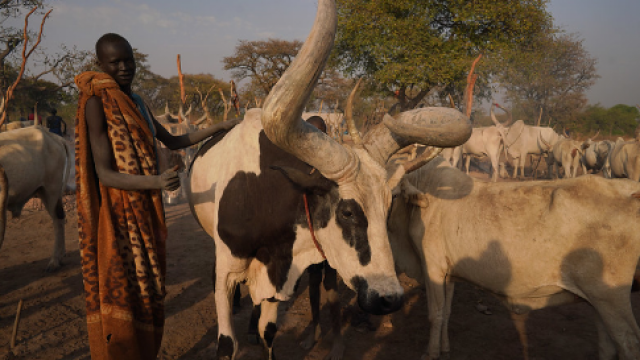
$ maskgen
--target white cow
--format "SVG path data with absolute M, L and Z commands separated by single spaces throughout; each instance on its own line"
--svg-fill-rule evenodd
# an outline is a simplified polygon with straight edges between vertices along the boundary
M 597 141 L 593 141 L 593 139 L 588 139 L 583 143 L 582 147 L 584 151 L 582 159 L 583 171 L 585 174 L 589 171 L 596 173 L 604 169 L 609 153 L 613 148 L 614 142 L 607 140 Z
M 572 178 L 576 177 L 578 168 L 581 166 L 582 162 L 583 152 L 582 142 L 566 138 L 560 138 L 553 146 L 551 151 L 555 175 L 557 179 L 560 174 L 558 164 L 560 164 L 564 170 L 564 178 Z
M 624 141 L 622 138 L 618 138 L 610 152 L 605 167 L 605 177 L 614 178 L 628 178 L 635 181 L 640 181 L 640 143 L 638 140 L 632 141 Z
M 523 124 L 521 121 L 513 124 L 510 117 L 506 124 L 501 124 L 496 118 L 493 110 L 494 106 L 500 106 L 497 104 L 492 104 L 490 111 L 491 118 L 496 126 L 473 128 L 471 138 L 461 146 L 460 153 L 460 157 L 466 157 L 466 173 L 469 174 L 469 170 L 471 157 L 489 157 L 492 168 L 492 181 L 496 182 L 498 178 L 499 162 L 500 155 L 506 143 L 514 142 L 521 131 Z M 455 159 L 451 163 L 455 167 Z M 455 156 L 455 153 L 451 155 Z
M 588 301 L 598 313 L 597 323 L 600 334 L 599 350 L 601 359 L 640 359 L 640 332 L 632 312 L 629 295 L 640 253 L 640 233 L 637 226 L 640 214 L 640 183 L 624 180 L 608 180 L 592 175 L 572 179 L 521 183 L 490 183 L 477 181 L 437 159 L 408 175 L 401 184 L 403 196 L 395 198 L 389 220 L 389 237 L 398 270 L 426 283 L 430 325 L 430 334 L 427 352 L 428 359 L 437 359 L 442 354 L 450 351 L 447 330 L 453 292 L 452 280 L 461 279 L 482 287 L 502 299 L 511 312 L 522 314 L 539 308 L 573 302 L 578 298 Z
M 28 200 L 35 196 L 40 198 L 53 221 L 55 232 L 55 239 L 52 257 L 46 271 L 53 271 L 61 267 L 61 260 L 65 253 L 64 230 L 65 217 L 62 200 L 70 170 L 73 165 L 72 160 L 72 151 L 69 144 L 61 137 L 51 133 L 45 128 L 38 126 L 28 127 L 0 134 L 0 165 L 3 169 L 4 173 L 0 180 L 2 193 L 0 197 L 0 214 L 3 219 L 0 223 L 0 248 L 4 239 L 6 210 L 11 211 L 14 217 L 19 216 L 22 209 Z

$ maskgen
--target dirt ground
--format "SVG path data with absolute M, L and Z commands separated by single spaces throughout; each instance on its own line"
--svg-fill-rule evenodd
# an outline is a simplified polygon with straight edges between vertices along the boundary
M 20 219 L 9 220 L 5 241 L 0 253 L 0 360 L 17 359 L 23 360 L 90 359 L 86 335 L 76 217 L 73 198 L 69 198 L 66 229 L 67 251 L 64 268 L 53 274 L 44 273 L 53 245 L 52 225 L 48 215 L 42 210 L 25 211 Z M 166 207 L 169 230 L 166 311 L 167 321 L 160 359 L 211 359 L 215 353 L 217 326 L 214 300 L 210 278 L 213 253 L 212 240 L 199 228 L 185 203 Z M 383 317 L 371 317 L 375 330 L 356 331 L 349 321 L 358 317 L 354 294 L 343 285 L 341 294 L 346 342 L 345 360 L 420 359 L 429 337 L 425 288 L 401 275 L 401 281 L 406 291 L 406 304 L 399 312 Z M 451 359 L 522 359 L 522 347 L 513 323 L 506 310 L 490 295 L 462 282 L 456 288 L 450 325 Z M 532 312 L 525 326 L 529 334 L 530 359 L 597 359 L 597 337 L 593 309 L 584 302 Z M 311 351 L 305 351 L 298 345 L 311 318 L 307 289 L 304 280 L 297 296 L 291 303 L 289 310 L 285 311 L 286 304 L 281 303 L 275 349 L 279 359 L 322 359 L 329 353 L 331 342 L 323 338 Z M 262 359 L 261 347 L 249 344 L 245 336 L 251 310 L 249 297 L 244 294 L 242 310 L 235 318 L 240 343 L 238 359 Z M 9 345 L 17 305 L 20 299 L 24 300 L 16 348 L 10 352 Z M 330 330 L 329 309 L 325 306 L 321 313 L 323 334 Z M 640 312 L 640 295 L 631 294 L 635 314 Z M 479 312 L 476 308 L 478 301 L 489 307 L 490 315 Z

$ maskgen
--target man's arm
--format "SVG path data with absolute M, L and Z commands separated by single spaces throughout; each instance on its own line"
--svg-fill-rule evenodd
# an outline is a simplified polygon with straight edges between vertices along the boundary
M 221 131 L 229 131 L 241 121 L 239 120 L 233 120 L 217 123 L 219 124 L 212 125 L 202 130 L 178 136 L 173 136 L 159 123 L 154 118 L 153 120 L 156 130 L 156 136 L 167 148 L 174 150 L 188 147 L 208 138 Z
M 169 170 L 160 175 L 151 176 L 126 174 L 118 172 L 112 168 L 112 159 L 114 159 L 114 154 L 107 133 L 107 124 L 101 100 L 100 98 L 93 96 L 87 102 L 85 113 L 88 128 L 90 148 L 92 153 L 95 166 L 98 177 L 105 186 L 126 190 L 140 190 L 155 189 L 174 190 L 178 188 L 180 184 L 177 172 L 173 170 Z

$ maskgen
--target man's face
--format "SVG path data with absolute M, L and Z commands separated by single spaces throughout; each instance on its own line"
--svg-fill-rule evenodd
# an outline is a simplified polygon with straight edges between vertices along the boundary
M 98 59 L 98 65 L 102 71 L 111 76 L 120 87 L 130 87 L 136 72 L 136 66 L 132 49 L 128 43 L 121 41 L 118 42 L 108 43 L 103 46 L 100 56 Z

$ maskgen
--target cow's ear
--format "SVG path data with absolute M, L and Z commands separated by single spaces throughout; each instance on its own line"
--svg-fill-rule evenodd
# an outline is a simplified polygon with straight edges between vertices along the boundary
M 274 170 L 280 171 L 283 175 L 297 187 L 307 193 L 311 193 L 319 195 L 323 195 L 330 191 L 332 187 L 336 185 L 335 183 L 329 180 L 317 171 L 313 171 L 309 174 L 301 170 L 286 166 L 277 166 L 273 165 L 269 167 Z

